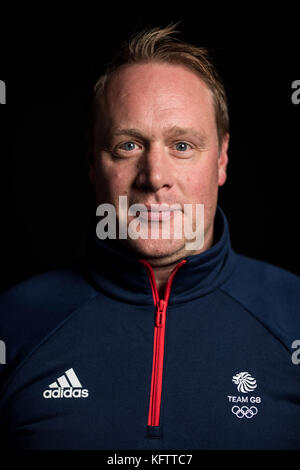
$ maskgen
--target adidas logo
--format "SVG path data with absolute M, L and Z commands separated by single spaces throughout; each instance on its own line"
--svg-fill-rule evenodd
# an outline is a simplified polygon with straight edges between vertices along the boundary
M 88 390 L 83 388 L 74 371 L 73 368 L 70 368 L 61 376 L 54 382 L 50 384 L 48 389 L 43 392 L 43 397 L 47 399 L 50 398 L 84 398 L 88 397 Z

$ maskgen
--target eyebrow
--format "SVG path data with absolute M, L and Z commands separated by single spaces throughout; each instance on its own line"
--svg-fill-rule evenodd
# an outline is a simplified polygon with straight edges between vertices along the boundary
M 166 137 L 177 137 L 182 136 L 191 135 L 195 136 L 198 140 L 201 146 L 205 147 L 207 143 L 207 139 L 205 135 L 196 131 L 195 129 L 189 128 L 183 128 L 175 125 L 169 128 L 165 129 L 164 133 Z M 146 137 L 139 129 L 133 128 L 116 128 L 111 130 L 111 136 L 116 136 L 127 135 L 138 138 L 145 139 Z

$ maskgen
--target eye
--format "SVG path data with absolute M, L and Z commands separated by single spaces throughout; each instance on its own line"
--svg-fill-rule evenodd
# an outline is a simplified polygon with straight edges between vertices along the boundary
M 175 149 L 181 152 L 185 152 L 185 151 L 190 149 L 191 148 L 190 144 L 189 144 L 185 142 L 178 142 L 175 147 L 177 148 Z
M 137 145 L 133 142 L 129 141 L 130 142 L 126 142 L 122 144 L 121 144 L 119 148 L 126 151 L 130 151 L 135 150 L 136 146 Z

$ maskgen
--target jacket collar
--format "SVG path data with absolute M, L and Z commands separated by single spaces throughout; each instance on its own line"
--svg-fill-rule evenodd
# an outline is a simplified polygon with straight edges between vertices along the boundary
M 115 240 L 101 240 L 96 237 L 95 225 L 93 221 L 88 243 L 86 273 L 90 282 L 99 290 L 115 299 L 129 303 L 153 305 L 153 298 L 151 285 L 146 267 L 140 262 L 140 258 L 137 254 L 128 251 L 123 247 L 117 244 Z M 230 276 L 235 264 L 235 256 L 231 246 L 227 219 L 221 208 L 218 206 L 215 219 L 214 230 L 214 242 L 211 248 L 200 254 L 185 257 L 186 263 L 179 267 L 173 279 L 169 304 L 177 304 L 193 300 L 208 294 L 216 289 Z

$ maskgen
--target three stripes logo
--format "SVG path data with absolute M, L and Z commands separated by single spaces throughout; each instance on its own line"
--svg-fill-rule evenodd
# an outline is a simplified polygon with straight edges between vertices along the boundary
M 50 398 L 84 398 L 88 397 L 88 390 L 83 388 L 77 376 L 72 368 L 70 368 L 61 376 L 54 382 L 50 384 L 48 389 L 43 392 L 43 397 L 47 399 Z

